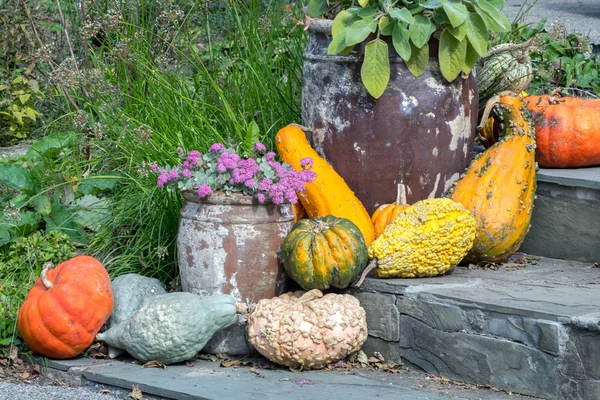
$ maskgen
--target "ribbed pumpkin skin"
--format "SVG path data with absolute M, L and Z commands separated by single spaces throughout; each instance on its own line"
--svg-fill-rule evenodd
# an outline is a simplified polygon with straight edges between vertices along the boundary
M 389 204 L 384 204 L 378 207 L 376 211 L 373 214 L 371 218 L 374 226 L 375 238 L 379 237 L 383 232 L 388 225 L 404 210 L 410 206 L 406 204 L 405 205 L 401 205 L 394 203 Z
M 528 96 L 525 100 L 529 109 L 532 113 L 536 134 L 537 147 L 536 154 L 536 160 L 540 166 L 548 168 L 569 168 L 596 165 L 600 164 L 600 99 L 586 99 L 565 97 L 558 99 L 559 104 L 553 104 L 547 94 L 543 96 Z
M 374 238 L 374 228 L 369 215 L 364 206 L 348 186 L 340 175 L 322 158 L 311 148 L 302 129 L 297 126 L 289 125 L 278 132 L 275 138 L 275 143 L 280 156 L 284 162 L 292 165 L 295 170 L 300 171 L 302 168 L 300 164 L 302 159 L 308 157 L 312 158 L 314 165 L 312 169 L 316 174 L 315 181 L 306 184 L 305 196 L 300 197 L 301 202 L 310 218 L 321 216 L 333 215 L 340 218 L 345 218 L 353 222 L 362 232 L 366 246 L 370 245 Z
M 39 277 L 19 310 L 17 322 L 19 332 L 30 349 L 35 352 L 51 358 L 64 359 L 77 356 L 93 342 L 95 336 L 112 313 L 113 301 L 110 278 L 101 263 L 93 257 L 85 256 L 77 256 L 48 271 L 47 278 L 55 285 L 48 290 Z
M 480 261 L 499 262 L 504 261 L 520 247 L 529 228 L 536 186 L 535 141 L 535 134 L 530 115 L 522 99 L 513 93 L 505 92 L 496 97 L 497 103 L 494 108 L 495 114 L 494 118 L 498 119 L 501 131 L 499 141 L 477 157 L 454 187 L 450 198 L 460 203 L 472 213 L 477 223 L 475 242 L 464 261 L 476 263 Z
M 475 234 L 475 221 L 468 211 L 460 204 L 447 198 L 433 198 L 420 201 L 404 210 L 374 242 L 369 249 L 369 256 L 377 259 L 377 265 L 376 272 L 379 277 L 390 278 L 403 278 L 430 277 L 443 274 L 457 265 L 467 253 L 472 246 Z
M 367 264 L 368 258 L 368 251 L 362 235 L 358 228 L 349 220 L 332 216 L 304 219 L 296 223 L 282 244 L 282 259 L 286 272 L 305 290 L 317 289 L 324 290 L 332 286 L 338 288 L 345 288 L 357 278 Z

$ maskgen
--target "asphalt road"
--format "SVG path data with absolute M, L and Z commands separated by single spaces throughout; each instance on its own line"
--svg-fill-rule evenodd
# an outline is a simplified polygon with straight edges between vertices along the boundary
M 568 32 L 574 32 L 581 33 L 590 37 L 592 43 L 600 44 L 600 0 L 506 0 L 504 11 L 511 21 L 511 23 L 521 10 L 528 10 L 523 20 L 525 22 L 539 22 L 542 18 L 547 17 L 547 24 L 557 22 L 562 24 L 566 27 Z

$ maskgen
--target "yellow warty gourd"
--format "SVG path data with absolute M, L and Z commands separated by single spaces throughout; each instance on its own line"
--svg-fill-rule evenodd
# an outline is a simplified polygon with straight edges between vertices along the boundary
M 450 199 L 442 198 L 434 198 L 420 201 L 403 211 L 372 244 L 369 249 L 369 256 L 377 259 L 377 265 L 376 272 L 379 277 L 398 277 L 402 278 L 427 277 L 443 274 L 458 264 L 472 247 L 474 241 L 476 222 L 469 212 L 460 204 Z

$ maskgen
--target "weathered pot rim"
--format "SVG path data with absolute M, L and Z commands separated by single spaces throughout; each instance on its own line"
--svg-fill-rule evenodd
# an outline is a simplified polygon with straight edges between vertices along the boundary
M 196 190 L 186 190 L 182 192 L 185 199 L 194 202 L 200 202 L 205 204 L 226 205 L 258 205 L 271 206 L 276 205 L 269 200 L 263 203 L 259 202 L 255 195 L 246 195 L 242 193 L 232 193 L 228 197 L 223 191 L 217 191 L 210 195 L 204 198 L 199 197 Z M 278 206 L 291 206 L 291 204 L 286 202 Z
M 321 18 L 315 18 L 311 20 L 308 29 L 310 32 L 314 32 L 323 33 L 329 35 L 332 33 L 332 28 L 333 20 Z

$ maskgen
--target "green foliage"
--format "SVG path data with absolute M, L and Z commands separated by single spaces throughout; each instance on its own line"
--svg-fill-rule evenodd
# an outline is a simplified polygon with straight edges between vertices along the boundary
M 155 161 L 172 165 L 177 163 L 176 147 L 181 147 L 185 152 L 195 149 L 205 152 L 213 142 L 227 143 L 229 139 L 243 151 L 248 151 L 254 142 L 259 141 L 274 149 L 273 137 L 279 128 L 300 119 L 301 70 L 303 53 L 306 40 L 304 31 L 295 23 L 303 18 L 300 7 L 277 1 L 266 7 L 259 0 L 241 1 L 234 0 L 221 8 L 218 3 L 204 9 L 183 8 L 183 14 L 189 16 L 168 30 L 148 29 L 147 21 L 157 21 L 166 10 L 139 9 L 147 18 L 143 21 L 135 19 L 137 14 L 123 14 L 122 30 L 115 32 L 90 54 L 91 60 L 101 73 L 111 91 L 89 90 L 95 101 L 90 104 L 90 112 L 103 127 L 103 139 L 94 141 L 91 163 L 96 174 L 112 174 L 115 170 L 123 176 L 118 189 L 110 197 L 110 218 L 103 223 L 91 243 L 91 250 L 102 255 L 111 275 L 134 272 L 157 277 L 166 282 L 177 276 L 175 243 L 182 200 L 180 193 L 161 190 L 156 186 L 156 176 L 150 174 L 150 164 Z M 194 3 L 198 7 L 208 7 L 205 3 Z M 194 21 L 191 26 L 177 25 Z
M 4 76 L 7 79 L 1 79 L 0 84 L 0 144 L 7 144 L 26 137 L 29 127 L 34 123 L 40 115 L 36 108 L 36 102 L 43 100 L 43 93 L 39 90 L 38 83 L 35 79 L 24 76 L 23 71 L 19 69 L 13 70 L 10 77 L 0 69 L 0 77 Z
M 77 157 L 77 136 L 71 132 L 56 132 L 36 142 L 22 158 L 5 160 L 0 161 L 0 187 L 5 188 L 0 194 L 0 198 L 5 206 L 4 211 L 0 218 L 0 246 L 40 229 L 62 232 L 78 243 L 88 243 L 88 233 L 97 230 L 103 219 L 108 217 L 109 199 L 103 196 L 113 189 L 121 177 L 114 173 L 107 176 L 92 175 L 85 177 L 69 175 L 71 171 L 60 172 L 61 160 L 68 160 L 70 156 Z
M 416 76 L 423 75 L 428 64 L 429 48 L 428 44 L 435 31 L 439 31 L 439 63 L 442 74 L 446 80 L 453 81 L 462 73 L 470 72 L 479 56 L 484 56 L 488 48 L 488 31 L 504 32 L 510 29 L 510 23 L 500 10 L 504 5 L 504 0 L 407 0 L 400 3 L 389 0 L 364 0 L 359 2 L 360 8 L 343 1 L 339 4 L 344 9 L 335 16 L 332 32 L 333 37 L 328 50 L 329 54 L 347 53 L 356 45 L 365 41 L 373 34 L 377 36 L 366 44 L 361 78 L 367 90 L 373 97 L 378 98 L 382 95 L 389 80 L 389 68 L 385 68 L 382 57 L 383 44 L 387 44 L 379 37 L 390 36 L 395 51 L 405 61 L 410 72 Z M 333 4 L 326 0 L 309 0 L 309 16 L 315 17 L 329 11 Z
M 75 248 L 68 236 L 58 232 L 36 232 L 26 237 L 20 237 L 11 244 L 0 247 L 0 346 L 13 343 L 18 344 L 16 325 L 16 319 L 19 308 L 40 273 L 44 263 L 51 262 L 57 264 L 73 257 Z

